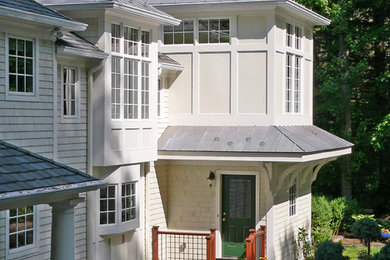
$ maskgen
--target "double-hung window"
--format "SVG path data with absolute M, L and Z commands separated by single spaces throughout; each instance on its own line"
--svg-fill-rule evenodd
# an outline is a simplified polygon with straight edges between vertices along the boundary
M 121 221 L 124 222 L 136 219 L 136 185 L 135 181 L 130 183 L 126 183 L 122 184 L 121 191 Z
M 10 253 L 21 248 L 31 248 L 36 242 L 36 227 L 35 223 L 36 215 L 35 207 L 31 206 L 25 207 L 8 210 L 8 245 L 8 250 Z
M 150 93 L 149 89 L 150 81 L 149 75 L 150 59 L 149 47 L 150 43 L 150 32 L 140 28 L 136 28 L 112 24 L 111 47 L 112 52 L 111 61 L 111 119 L 149 119 Z M 119 45 L 123 43 L 123 48 Z
M 177 26 L 164 26 L 164 44 L 193 44 L 194 42 L 194 21 L 192 20 L 184 20 Z
M 230 28 L 229 19 L 200 19 L 198 21 L 199 39 L 199 43 L 229 43 L 230 39 Z
M 286 59 L 286 78 L 285 101 L 285 113 L 301 113 L 301 98 L 302 80 L 301 71 L 302 61 L 302 57 L 287 52 Z
M 297 212 L 297 184 L 296 180 L 295 180 L 292 186 L 289 187 L 289 216 L 295 216 Z
M 17 94 L 33 94 L 34 92 L 34 41 L 19 38 L 9 37 L 8 40 L 8 51 L 7 55 L 8 61 L 8 93 Z
M 77 69 L 67 67 L 63 67 L 62 72 L 63 73 L 62 77 L 62 106 L 63 116 L 66 118 L 74 118 L 78 116 L 78 93 L 79 95 Z
M 100 189 L 100 225 L 113 224 L 117 223 L 116 222 L 116 207 L 117 209 L 116 203 L 117 205 L 116 193 L 117 185 L 109 185 L 104 188 Z

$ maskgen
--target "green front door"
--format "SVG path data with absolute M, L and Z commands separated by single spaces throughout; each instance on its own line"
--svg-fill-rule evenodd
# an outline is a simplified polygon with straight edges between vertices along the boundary
M 222 229 L 223 251 L 223 256 L 241 256 L 245 251 L 245 238 L 247 238 L 249 234 L 249 229 L 255 228 L 255 176 L 237 175 L 222 175 Z

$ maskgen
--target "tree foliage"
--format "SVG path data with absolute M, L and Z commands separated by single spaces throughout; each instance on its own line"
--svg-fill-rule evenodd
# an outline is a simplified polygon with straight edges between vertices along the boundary
M 390 186 L 390 65 L 390 0 L 299 0 L 297 1 L 332 20 L 331 26 L 315 27 L 313 36 L 315 43 L 314 60 L 315 64 L 314 83 L 314 123 L 318 126 L 323 128 L 354 143 L 353 155 L 340 159 L 321 170 L 317 180 L 313 187 L 315 193 L 337 196 L 343 195 L 357 198 L 360 204 L 366 207 L 374 208 L 381 212 L 390 212 L 390 192 L 385 192 Z
M 357 237 L 364 241 L 364 242 L 368 248 L 368 253 L 370 256 L 370 243 L 374 241 L 377 241 L 381 236 L 381 230 L 377 223 L 373 220 L 369 218 L 364 218 L 359 220 L 352 225 L 352 233 Z

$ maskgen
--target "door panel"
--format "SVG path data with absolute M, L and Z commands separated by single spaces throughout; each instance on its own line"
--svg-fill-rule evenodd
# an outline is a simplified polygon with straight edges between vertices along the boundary
M 237 175 L 222 175 L 222 229 L 223 251 L 223 256 L 241 256 L 245 251 L 245 240 L 249 235 L 249 229 L 250 229 L 255 227 L 255 176 Z

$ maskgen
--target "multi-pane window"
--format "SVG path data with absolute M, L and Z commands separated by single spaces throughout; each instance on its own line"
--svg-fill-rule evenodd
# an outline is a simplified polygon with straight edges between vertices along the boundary
M 76 112 L 77 110 L 77 74 L 76 76 L 77 70 L 75 69 L 64 67 L 63 70 L 63 115 L 66 117 L 74 117 L 78 114 Z
M 141 71 L 142 69 L 141 76 L 141 118 L 144 119 L 148 119 L 149 117 L 149 68 L 149 62 L 144 62 L 144 60 L 141 64 Z
M 142 31 L 141 36 L 141 43 L 142 41 L 141 48 L 142 57 L 149 57 L 149 51 L 150 37 L 150 33 L 147 31 Z
M 100 190 L 100 223 L 101 225 L 110 224 L 115 224 L 116 222 L 116 185 L 110 185 L 106 187 L 101 189 Z
M 198 21 L 199 31 L 199 43 L 228 43 L 230 39 L 230 34 L 229 19 L 202 19 Z
M 192 20 L 184 20 L 177 26 L 164 26 L 164 44 L 193 44 L 194 42 L 194 21 Z
M 119 53 L 120 51 L 120 40 L 121 36 L 120 31 L 120 25 L 118 24 L 111 24 L 111 51 L 114 52 Z
M 120 68 L 121 58 L 116 57 L 112 57 L 111 64 L 112 69 L 111 74 L 111 117 L 114 119 L 119 119 L 121 115 L 120 111 L 121 95 L 120 91 L 121 87 L 120 86 L 121 70 Z
M 122 222 L 125 222 L 131 220 L 136 219 L 136 185 L 133 181 L 133 183 L 128 183 L 122 184 L 121 195 L 121 206 L 122 204 L 121 211 L 121 218 Z
M 286 54 L 286 77 L 285 100 L 285 112 L 290 113 L 301 113 L 301 88 L 302 90 L 301 69 L 302 57 L 296 55 L 290 54 Z
M 162 116 L 163 112 L 162 113 L 163 103 L 163 87 L 161 79 L 158 80 L 158 84 L 157 101 L 157 116 L 160 117 Z
M 125 59 L 124 70 L 124 119 L 134 119 L 138 117 L 138 67 L 139 61 L 130 59 Z
M 295 180 L 293 185 L 289 187 L 289 216 L 293 216 L 296 215 L 296 210 L 297 192 L 297 187 L 296 180 Z
M 124 26 L 124 53 L 129 55 L 133 55 L 137 56 L 138 54 L 139 34 L 139 30 L 134 28 Z
M 302 39 L 302 28 L 298 26 L 288 23 L 286 25 L 286 45 L 289 47 L 294 48 L 300 50 L 302 47 L 302 43 L 301 45 Z
M 34 42 L 30 40 L 19 39 L 10 37 L 8 40 L 8 79 L 9 83 L 8 90 L 14 93 L 33 93 L 34 91 Z
M 15 209 L 10 209 L 9 212 L 9 248 L 10 250 L 23 247 L 34 244 L 34 237 L 35 227 L 34 223 L 35 215 L 35 210 L 33 206 L 24 207 Z

